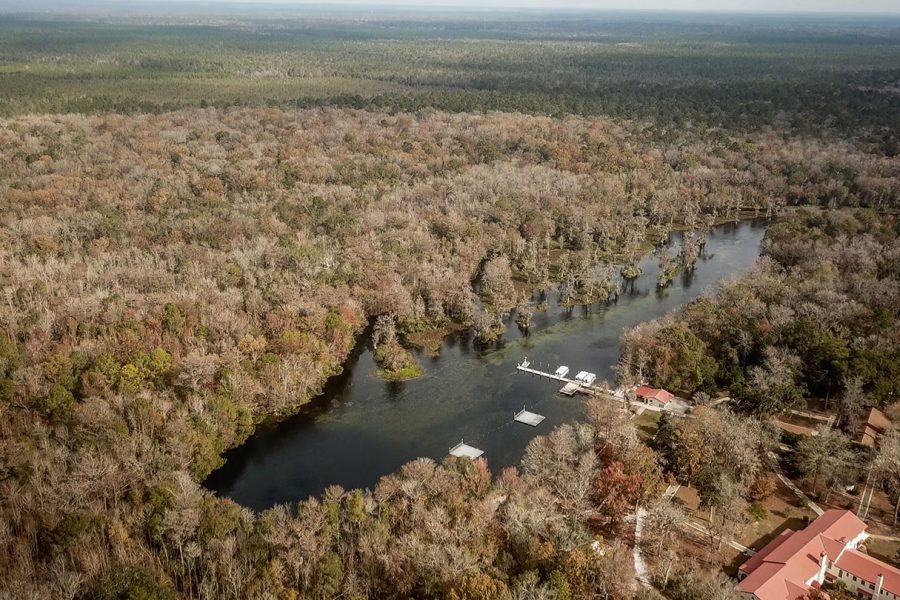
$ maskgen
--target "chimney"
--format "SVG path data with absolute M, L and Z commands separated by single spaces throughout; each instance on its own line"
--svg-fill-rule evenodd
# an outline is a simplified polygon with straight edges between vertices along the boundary
M 820 583 L 824 582 L 826 572 L 828 560 L 827 553 L 824 551 L 820 554 L 819 569 L 817 580 Z
M 878 573 L 877 580 L 875 590 L 873 596 L 874 599 L 877 600 L 879 597 L 883 587 L 883 581 L 884 577 L 882 573 Z

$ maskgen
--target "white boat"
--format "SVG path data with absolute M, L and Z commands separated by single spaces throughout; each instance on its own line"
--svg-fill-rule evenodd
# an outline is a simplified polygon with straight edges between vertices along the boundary
M 581 371 L 575 376 L 575 380 L 583 382 L 590 373 L 589 373 L 585 371 Z
M 561 366 L 555 371 L 555 375 L 558 377 L 565 377 L 569 372 L 569 368 L 566 366 Z

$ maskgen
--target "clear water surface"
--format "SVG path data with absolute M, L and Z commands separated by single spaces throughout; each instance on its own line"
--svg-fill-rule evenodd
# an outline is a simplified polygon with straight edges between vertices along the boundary
M 642 260 L 643 276 L 628 284 L 616 303 L 566 311 L 551 296 L 549 311 L 535 313 L 531 334 L 522 337 L 511 316 L 501 346 L 485 350 L 475 348 L 468 334 L 447 337 L 437 358 L 418 353 L 426 375 L 410 382 L 386 382 L 376 377 L 371 348 L 366 345 L 350 358 L 343 373 L 329 382 L 325 393 L 295 416 L 280 423 L 261 426 L 245 444 L 226 453 L 226 464 L 205 481 L 208 488 L 256 510 L 320 494 L 328 485 L 337 484 L 347 488 L 372 487 L 378 479 L 417 457 L 445 458 L 450 447 L 462 440 L 482 449 L 493 471 L 518 463 L 528 441 L 558 425 L 581 417 L 583 407 L 579 399 L 559 396 L 557 383 L 518 373 L 515 366 L 523 357 L 546 366 L 568 365 L 574 374 L 584 369 L 612 382 L 620 334 L 638 323 L 658 317 L 712 289 L 719 282 L 750 267 L 757 258 L 765 228 L 764 221 L 745 221 L 716 227 L 694 272 L 676 279 L 668 289 L 658 291 L 655 284 L 658 273 L 657 257 L 649 255 Z M 536 429 L 512 421 L 513 414 L 524 407 L 547 417 Z M 681 239 L 677 232 L 670 243 L 676 247 Z

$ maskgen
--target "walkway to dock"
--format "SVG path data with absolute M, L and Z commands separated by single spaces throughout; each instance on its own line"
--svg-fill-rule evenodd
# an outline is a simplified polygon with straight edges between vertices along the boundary
M 589 384 L 582 380 L 570 378 L 538 368 L 526 358 L 517 367 L 517 371 L 562 383 L 563 387 L 558 392 L 571 397 L 578 393 L 602 397 L 619 402 L 636 412 L 650 411 L 670 414 L 681 417 L 687 416 L 690 406 L 688 402 L 681 398 L 675 397 L 666 406 L 660 406 L 629 398 L 625 388 L 621 387 L 613 390 L 605 381 L 601 381 L 599 385 Z M 551 368 L 548 364 L 547 368 Z
M 547 372 L 535 367 L 525 358 L 517 367 L 517 371 L 556 381 L 564 384 L 559 393 L 569 396 L 573 396 L 578 393 L 600 396 L 600 394 L 625 403 L 625 395 L 624 390 L 610 390 L 605 382 L 595 386 L 596 375 L 586 372 L 580 372 L 575 379 L 568 378 L 568 369 L 564 367 L 558 368 L 556 373 Z M 503 427 L 511 423 L 519 423 L 535 428 L 545 420 L 544 416 L 527 410 L 523 405 L 522 410 L 515 412 L 511 420 L 501 425 Z M 449 455 L 476 459 L 484 454 L 483 450 L 462 441 L 449 449 Z M 483 439 L 499 428 L 495 428 L 478 438 Z
M 596 386 L 592 384 L 588 385 L 581 381 L 562 376 L 536 368 L 525 358 L 523 362 L 517 365 L 517 371 L 560 382 L 564 384 L 560 392 L 568 396 L 573 396 L 577 393 L 581 393 L 594 395 L 603 394 L 614 394 L 606 386 L 602 387 Z

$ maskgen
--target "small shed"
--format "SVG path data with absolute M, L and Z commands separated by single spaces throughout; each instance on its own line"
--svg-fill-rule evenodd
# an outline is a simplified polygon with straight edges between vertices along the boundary
M 875 447 L 888 429 L 892 427 L 893 423 L 883 412 L 872 406 L 866 419 L 862 424 L 859 432 L 855 440 L 861 444 L 870 447 Z
M 642 400 L 646 403 L 662 407 L 666 406 L 674 399 L 674 395 L 664 389 L 654 388 L 647 386 L 638 386 L 635 391 L 636 397 Z

